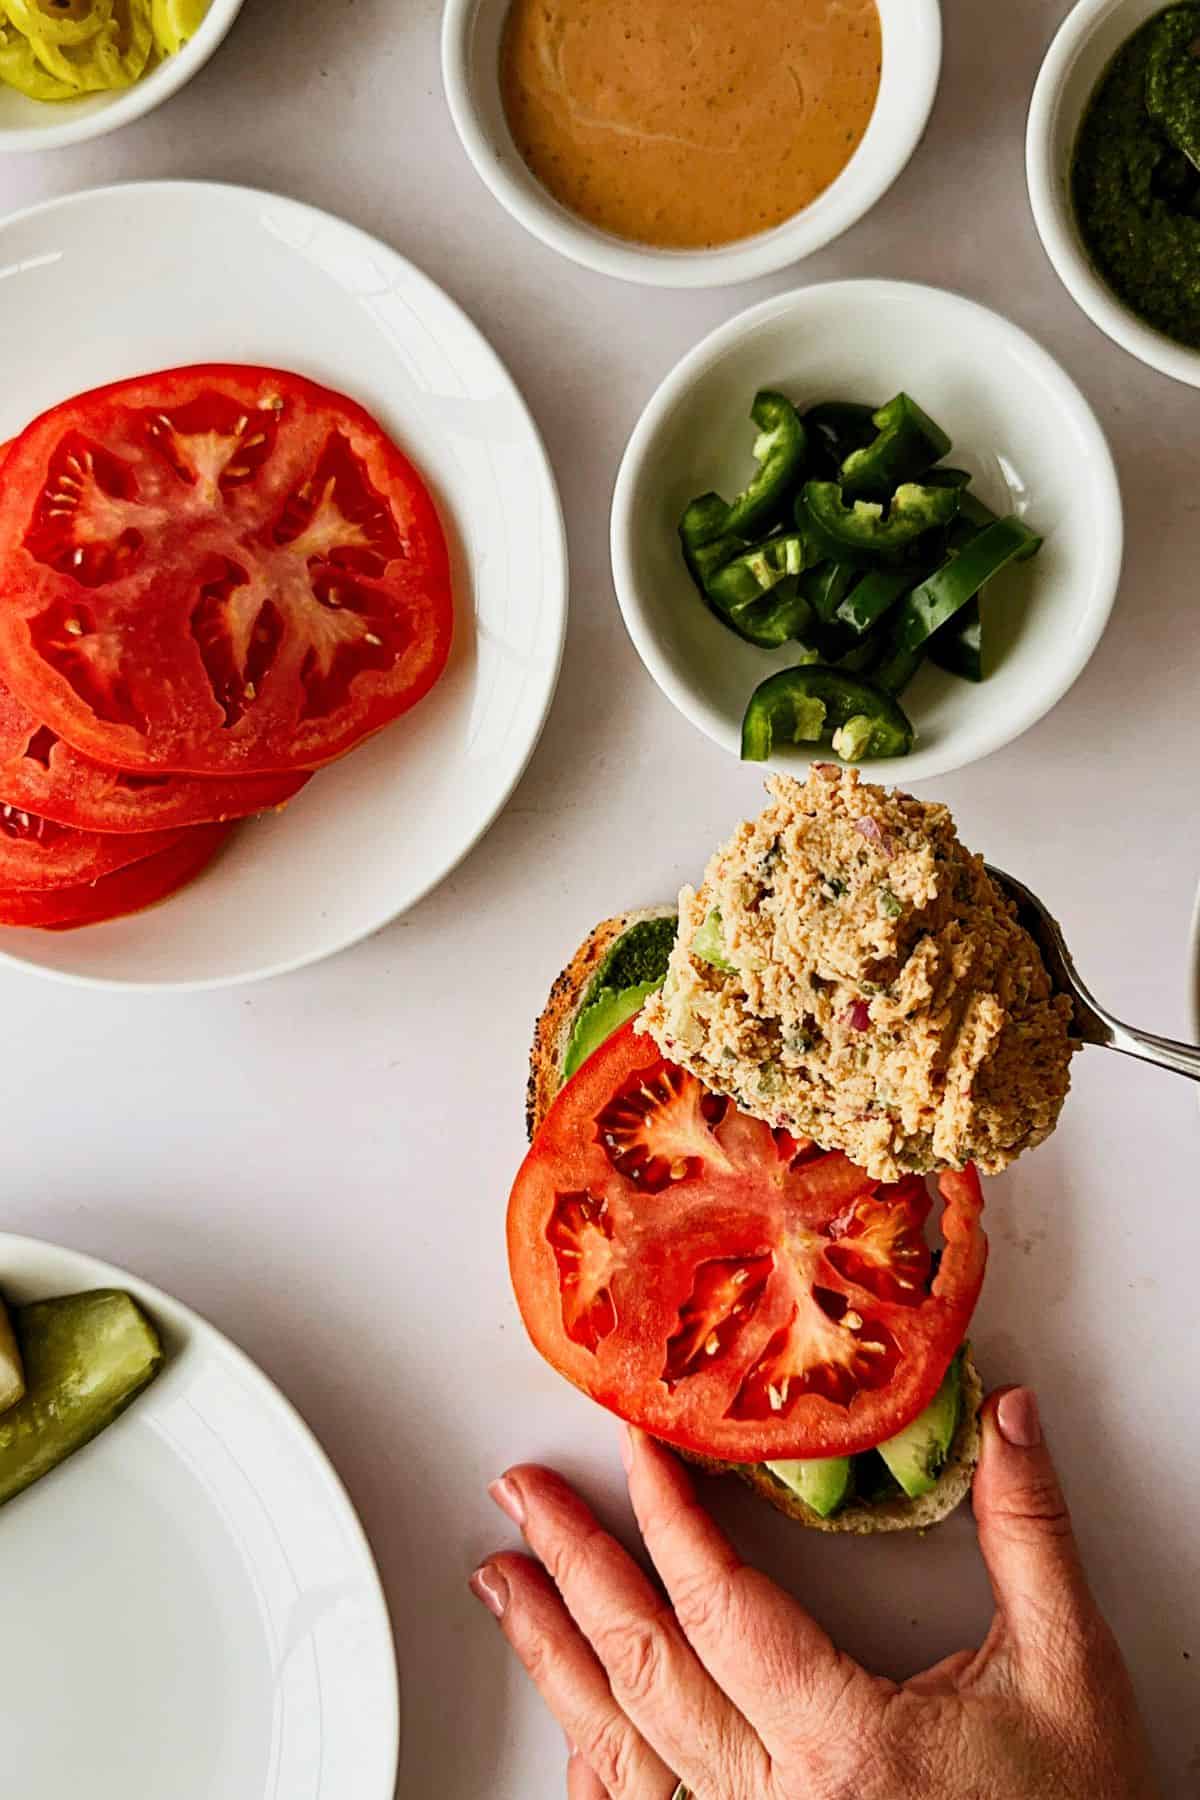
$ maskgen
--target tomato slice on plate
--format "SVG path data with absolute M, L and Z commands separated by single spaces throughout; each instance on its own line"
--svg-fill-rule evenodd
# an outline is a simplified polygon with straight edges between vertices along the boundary
M 299 771 L 331 761 L 410 708 L 431 688 L 445 666 L 453 630 L 447 546 L 430 496 L 413 465 L 357 403 L 293 374 L 256 367 L 205 365 L 149 375 L 80 395 L 35 420 L 11 445 L 0 482 L 0 669 L 19 700 L 77 751 L 119 769 L 216 775 Z
M 0 681 L 0 804 L 79 830 L 107 833 L 141 833 L 242 818 L 282 806 L 311 779 L 306 773 L 229 778 L 150 774 L 110 769 L 78 753 L 34 717 Z
M 43 891 L 0 888 L 0 926 L 66 930 L 103 922 L 141 910 L 175 893 L 199 874 L 216 855 L 234 827 L 212 823 L 179 833 L 171 846 L 87 885 Z
M 0 887 L 46 891 L 92 882 L 130 864 L 170 848 L 182 834 L 176 830 L 133 834 L 101 834 L 58 824 L 13 805 L 0 803 Z
M 872 1448 L 910 1423 L 931 1400 L 964 1336 L 982 1284 L 986 1259 L 981 1188 L 974 1171 L 941 1179 L 943 1251 L 935 1275 L 924 1229 L 933 1202 L 923 1179 L 879 1184 L 840 1153 L 815 1153 L 742 1113 L 674 1065 L 630 1022 L 598 1049 L 556 1099 L 516 1179 L 507 1216 L 510 1265 L 518 1304 L 534 1344 L 557 1369 L 595 1400 L 661 1438 L 702 1455 L 733 1462 L 841 1456 Z

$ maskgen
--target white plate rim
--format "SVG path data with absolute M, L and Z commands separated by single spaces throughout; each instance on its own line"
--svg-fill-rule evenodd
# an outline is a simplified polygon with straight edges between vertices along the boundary
M 400 1696 L 394 1632 L 385 1591 L 366 1531 L 342 1480 L 324 1448 L 295 1405 L 249 1355 L 201 1314 L 140 1276 L 81 1251 L 37 1237 L 0 1231 L 0 1275 L 9 1256 L 58 1259 L 79 1272 L 70 1276 L 72 1290 L 59 1288 L 56 1276 L 47 1278 L 58 1292 L 110 1287 L 128 1292 L 144 1306 L 156 1323 L 162 1321 L 183 1340 L 185 1348 L 193 1340 L 232 1364 L 269 1410 L 285 1421 L 291 1434 L 303 1447 L 346 1536 L 360 1559 L 364 1590 L 378 1610 L 377 1621 L 393 1651 L 388 1661 L 388 1712 L 380 1727 L 387 1740 L 387 1759 L 398 1777 L 400 1754 Z M 18 1275 L 15 1282 L 39 1287 L 39 1280 Z M 393 1800 L 390 1789 L 377 1800 Z M 372 1800 L 371 1796 L 356 1796 L 354 1800 Z
M 976 314 L 1017 341 L 1074 414 L 1095 448 L 1097 479 L 1106 492 L 1098 513 L 1104 538 L 1087 629 L 1079 635 L 1059 677 L 1009 723 L 983 735 L 970 754 L 916 750 L 907 757 L 882 759 L 859 767 L 872 779 L 928 780 L 968 766 L 1001 749 L 1033 727 L 1067 694 L 1089 661 L 1106 628 L 1116 599 L 1124 548 L 1123 506 L 1113 454 L 1096 414 L 1080 388 L 1050 352 L 1020 326 L 993 309 L 956 290 L 913 281 L 868 277 L 807 284 L 757 302 L 710 332 L 674 365 L 648 399 L 622 456 L 614 486 L 609 534 L 614 586 L 627 631 L 648 673 L 677 710 L 708 738 L 737 758 L 741 754 L 737 733 L 676 674 L 644 618 L 634 573 L 633 510 L 648 445 L 665 417 L 691 385 L 733 345 L 760 326 L 794 310 L 799 314 L 815 295 L 825 302 L 845 290 L 885 301 L 888 295 L 929 296 Z M 796 767 L 770 761 L 755 768 L 796 773 Z M 1097 604 L 1095 592 L 1108 595 Z
M 464 844 L 387 914 L 327 945 L 259 968 L 222 976 L 146 980 L 93 975 L 50 967 L 0 947 L 0 967 L 13 967 L 68 986 L 119 992 L 202 992 L 233 988 L 290 974 L 345 952 L 389 926 L 428 897 L 471 854 L 503 812 L 526 771 L 544 731 L 557 690 L 564 655 L 569 612 L 569 556 L 564 514 L 554 469 L 541 432 L 518 385 L 492 343 L 451 295 L 400 251 L 382 239 L 334 213 L 285 194 L 230 182 L 163 178 L 117 182 L 58 196 L 0 217 L 0 253 L 7 229 L 41 216 L 137 190 L 142 193 L 189 194 L 195 191 L 230 196 L 233 203 L 255 201 L 288 207 L 337 228 L 403 266 L 410 280 L 434 294 L 495 367 L 496 374 L 528 435 L 537 462 L 547 525 L 547 592 L 559 597 L 553 620 L 556 640 L 546 666 L 545 688 L 527 745 L 483 820 Z

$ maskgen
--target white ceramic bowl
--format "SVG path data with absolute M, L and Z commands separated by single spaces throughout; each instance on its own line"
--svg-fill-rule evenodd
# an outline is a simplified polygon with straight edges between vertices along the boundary
M 289 199 L 217 184 L 134 183 L 73 195 L 0 222 L 0 341 L 22 344 L 0 391 L 0 441 L 61 398 L 149 369 L 228 359 L 292 369 L 361 399 L 413 459 L 432 488 L 450 539 L 455 598 L 455 643 L 444 676 L 417 707 L 312 781 L 281 814 L 246 823 L 201 877 L 167 902 L 131 917 L 73 932 L 0 930 L 0 958 L 65 980 L 152 988 L 218 986 L 282 973 L 338 951 L 384 925 L 429 892 L 477 842 L 505 803 L 537 742 L 556 683 L 566 621 L 566 548 L 556 488 L 540 438 L 512 381 L 485 339 L 445 294 L 394 250 L 339 220 Z
M 1078 0 L 1059 30 L 1044 61 L 1034 92 L 1027 125 L 1026 156 L 1028 186 L 1035 222 L 1047 254 L 1065 287 L 1089 318 L 1115 342 L 1150 367 L 1193 386 L 1200 386 L 1200 352 L 1178 344 L 1139 319 L 1115 294 L 1093 266 L 1078 229 L 1069 193 L 1070 164 L 1082 116 L 1099 80 L 1116 52 L 1145 21 L 1163 9 L 1168 0 Z
M 244 0 L 211 0 L 210 9 L 194 37 L 176 54 L 161 61 L 149 74 L 128 88 L 63 102 L 36 102 L 0 84 L 0 152 L 23 152 L 68 146 L 106 134 L 147 114 L 177 91 L 203 67 L 227 35 L 242 6 Z
M 998 512 L 1018 512 L 1046 538 L 1037 559 L 1005 572 L 992 587 L 989 613 L 1000 657 L 986 681 L 974 685 L 926 664 L 903 698 L 918 733 L 911 755 L 864 765 L 885 780 L 917 781 L 969 764 L 1016 738 L 1061 699 L 1088 661 L 1111 612 L 1121 565 L 1123 521 L 1116 471 L 1102 431 L 1082 394 L 1047 353 L 1016 326 L 974 302 L 940 289 L 867 279 L 813 286 L 769 299 L 714 331 L 677 365 L 650 400 L 626 448 L 614 493 L 611 539 L 615 586 L 627 627 L 647 669 L 672 703 L 713 740 L 737 756 L 744 708 L 758 682 L 794 661 L 787 648 L 767 653 L 737 639 L 700 601 L 680 556 L 676 527 L 688 500 L 712 488 L 731 496 L 748 477 L 753 429 L 746 415 L 758 387 L 780 387 L 802 407 L 833 398 L 882 403 L 903 387 L 938 419 L 955 441 L 951 461 L 973 471 L 975 492 Z M 786 748 L 773 757 L 773 766 L 795 772 L 830 752 Z
M 468 156 L 496 199 L 531 233 L 567 257 L 602 274 L 667 287 L 716 286 L 750 279 L 793 264 L 829 243 L 862 217 L 898 178 L 921 138 L 935 97 L 941 64 L 942 35 L 939 0 L 877 0 L 883 32 L 883 64 L 879 98 L 866 135 L 843 174 L 810 206 L 775 229 L 708 252 L 661 250 L 606 234 L 561 206 L 527 168 L 508 131 L 498 81 L 500 40 L 510 0 L 447 0 L 443 16 L 442 57 L 444 87 L 452 117 Z

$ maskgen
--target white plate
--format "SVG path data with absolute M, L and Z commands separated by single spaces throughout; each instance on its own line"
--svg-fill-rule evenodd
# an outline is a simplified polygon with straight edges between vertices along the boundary
M 398 1757 L 398 1698 L 390 1625 L 371 1553 L 351 1504 L 324 1454 L 287 1401 L 241 1352 L 181 1304 L 126 1273 L 66 1249 L 0 1233 L 0 1287 L 16 1303 L 107 1286 L 127 1289 L 144 1304 L 161 1329 L 168 1360 L 159 1378 L 105 1434 L 0 1511 L 0 1665 L 6 1789 L 26 1800 L 132 1800 L 392 1800 Z
M 747 479 L 754 433 L 747 412 L 758 387 L 779 387 L 802 406 L 837 398 L 882 403 L 903 387 L 944 426 L 955 444 L 949 461 L 972 470 L 974 491 L 998 512 L 1017 512 L 1046 538 L 1038 558 L 1004 574 L 989 590 L 989 611 L 1001 655 L 988 679 L 976 686 L 926 664 L 903 697 L 918 734 L 912 754 L 863 765 L 872 777 L 909 782 L 936 776 L 988 755 L 1027 729 L 1064 695 L 1089 659 L 1111 612 L 1121 565 L 1123 525 L 1116 471 L 1100 425 L 1077 387 L 1035 340 L 995 313 L 954 293 L 907 283 L 864 280 L 812 286 L 768 300 L 721 326 L 683 359 L 651 398 L 631 437 L 616 483 L 612 519 L 613 574 L 626 625 L 646 667 L 672 703 L 713 740 L 738 755 L 743 712 L 758 682 L 794 661 L 787 648 L 768 654 L 738 640 L 699 600 L 678 552 L 677 523 L 689 499 L 712 488 L 731 496 Z M 810 754 L 790 747 L 772 757 L 773 766 L 794 772 L 809 764 Z
M 541 440 L 512 381 L 487 343 L 454 303 L 402 256 L 343 222 L 288 199 L 220 185 L 163 182 L 108 188 L 42 206 L 0 224 L 0 340 L 22 348 L 7 359 L 0 397 L 0 438 L 63 397 L 136 372 L 208 360 L 259 362 L 293 369 L 362 400 L 413 458 L 435 493 L 451 541 L 456 595 L 456 641 L 448 671 L 428 698 L 362 749 L 317 777 L 282 815 L 245 827 L 200 881 L 159 907 L 125 921 L 68 933 L 3 932 L 0 953 L 55 976 L 153 987 L 221 985 L 283 972 L 333 953 L 381 927 L 428 892 L 471 849 L 504 805 L 537 742 L 556 685 L 566 618 L 566 550 L 557 491 Z

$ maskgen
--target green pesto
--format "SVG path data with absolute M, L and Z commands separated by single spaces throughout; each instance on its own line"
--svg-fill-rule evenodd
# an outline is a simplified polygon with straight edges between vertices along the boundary
M 1200 3 L 1173 6 L 1149 20 L 1118 52 L 1092 95 L 1076 142 L 1071 173 L 1072 198 L 1081 234 L 1096 268 L 1121 300 L 1145 322 L 1184 345 L 1200 349 L 1200 173 L 1190 156 L 1200 150 Z
M 1159 18 L 1148 58 L 1146 81 L 1146 103 L 1149 114 L 1172 145 L 1195 165 L 1200 165 L 1200 20 L 1200 7 L 1182 5 Z
M 663 917 L 638 921 L 620 937 L 594 978 L 585 996 L 585 1005 L 596 999 L 602 988 L 617 992 L 652 982 L 656 986 L 663 982 L 677 933 L 677 919 L 673 914 Z

